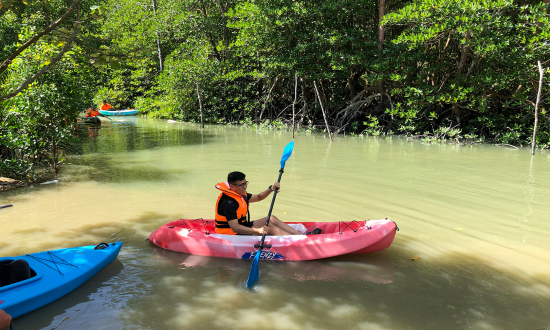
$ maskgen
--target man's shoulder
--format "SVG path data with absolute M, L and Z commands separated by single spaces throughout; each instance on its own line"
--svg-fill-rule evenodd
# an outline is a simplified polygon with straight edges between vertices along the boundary
M 233 198 L 225 194 L 224 193 L 220 199 L 219 204 L 233 204 L 238 206 L 238 202 Z

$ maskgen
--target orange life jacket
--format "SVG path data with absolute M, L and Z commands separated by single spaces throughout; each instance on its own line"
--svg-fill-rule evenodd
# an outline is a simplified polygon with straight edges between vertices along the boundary
M 229 183 L 227 182 L 221 182 L 216 185 L 216 188 L 222 192 L 218 198 L 216 203 L 215 214 L 215 232 L 218 234 L 225 234 L 234 235 L 236 234 L 231 228 L 226 217 L 219 214 L 218 211 L 219 202 L 224 195 L 228 196 L 234 199 L 238 203 L 239 207 L 237 211 L 238 223 L 244 226 L 247 220 L 246 215 L 247 217 L 248 212 L 248 204 L 245 197 L 240 195 L 234 191 L 230 190 Z
M 99 115 L 100 114 L 99 111 L 90 109 L 88 109 L 86 113 L 86 117 L 95 117 Z
M 112 106 L 109 104 L 102 104 L 100 108 L 102 110 L 107 110 L 112 109 Z

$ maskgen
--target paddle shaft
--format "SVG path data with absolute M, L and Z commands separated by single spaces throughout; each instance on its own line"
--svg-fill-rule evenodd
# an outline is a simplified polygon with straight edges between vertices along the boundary
M 275 188 L 273 197 L 272 201 L 267 218 L 265 226 L 267 227 L 269 224 L 270 219 L 273 208 L 277 194 L 278 190 L 279 189 Z M 259 251 L 260 252 L 262 251 L 266 235 L 265 232 L 262 236 L 260 244 Z M 280 173 L 277 182 L 279 182 L 280 183 L 283 172 L 284 174 L 284 170 L 282 167 L 279 172 Z
M 11 204 L 6 204 L 8 205 L 4 205 L 0 206 L 0 209 L 14 206 Z

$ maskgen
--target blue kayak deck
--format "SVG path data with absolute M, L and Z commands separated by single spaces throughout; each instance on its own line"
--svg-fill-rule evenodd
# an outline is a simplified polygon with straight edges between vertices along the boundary
M 117 257 L 123 242 L 117 242 L 106 245 L 101 249 L 95 249 L 95 245 L 34 253 L 15 257 L 0 258 L 0 262 L 21 259 L 26 260 L 36 275 L 28 279 L 8 285 L 0 287 L 0 309 L 4 310 L 14 318 L 21 316 L 56 300 L 77 288 L 110 263 Z
M 135 109 L 133 110 L 99 110 L 99 111 L 102 115 L 109 116 L 129 116 L 136 115 L 138 111 L 139 110 Z

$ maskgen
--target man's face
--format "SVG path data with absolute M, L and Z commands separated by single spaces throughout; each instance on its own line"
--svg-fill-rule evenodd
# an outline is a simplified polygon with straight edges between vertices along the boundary
M 244 180 L 238 181 L 234 184 L 231 184 L 231 189 L 240 194 L 241 195 L 245 195 L 247 191 L 246 188 L 247 190 L 248 180 L 247 182 L 245 178 Z

